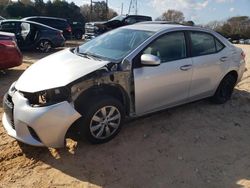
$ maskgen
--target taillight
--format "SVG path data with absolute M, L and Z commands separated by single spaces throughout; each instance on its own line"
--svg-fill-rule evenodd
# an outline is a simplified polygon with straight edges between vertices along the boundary
M 60 37 L 63 37 L 63 32 L 59 32 L 56 34 Z
M 72 31 L 72 29 L 69 25 L 66 29 L 67 31 L 71 33 Z
M 246 55 L 243 50 L 241 53 L 241 56 L 242 60 L 245 60 Z
M 15 41 L 13 40 L 1 40 L 0 43 L 5 46 L 8 47 L 16 47 L 17 46 Z

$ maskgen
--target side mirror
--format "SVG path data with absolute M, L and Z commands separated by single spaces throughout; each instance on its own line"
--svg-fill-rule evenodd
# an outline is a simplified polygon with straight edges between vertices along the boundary
M 150 54 L 143 54 L 141 57 L 141 64 L 148 66 L 156 66 L 160 65 L 161 61 L 158 57 Z

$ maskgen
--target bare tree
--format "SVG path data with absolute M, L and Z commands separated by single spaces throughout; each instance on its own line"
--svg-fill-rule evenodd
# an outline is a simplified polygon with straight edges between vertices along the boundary
M 31 5 L 32 3 L 32 1 L 30 0 L 18 0 L 25 5 Z
M 92 9 L 92 15 L 91 13 L 91 9 L 90 5 L 84 4 L 86 5 L 81 6 L 81 13 L 85 18 L 86 21 L 97 21 L 110 19 L 117 15 L 117 14 L 114 10 L 109 8 L 108 10 L 108 14 L 107 16 L 106 4 L 104 1 L 95 3 Z
M 8 0 L 0 0 L 0 5 L 6 5 L 11 1 Z
M 160 19 L 164 21 L 167 21 L 180 23 L 184 21 L 185 19 L 184 15 L 181 11 L 170 9 L 172 10 L 168 10 L 168 11 L 163 13 L 161 17 L 162 18 L 158 18 L 156 19 Z
M 223 26 L 224 22 L 222 21 L 212 21 L 205 25 L 206 28 L 209 28 L 213 30 L 217 30 Z

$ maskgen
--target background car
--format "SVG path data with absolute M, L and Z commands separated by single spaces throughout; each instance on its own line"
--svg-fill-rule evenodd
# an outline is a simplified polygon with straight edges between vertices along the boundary
M 42 52 L 48 52 L 52 48 L 60 47 L 64 46 L 65 40 L 62 34 L 62 31 L 56 29 L 45 25 L 30 21 L 16 20 L 3 20 L 0 24 L 0 31 L 10 32 L 15 34 L 16 35 L 17 43 L 20 49 L 37 49 Z
M 239 42 L 239 44 L 245 44 L 245 40 L 244 39 L 240 39 Z
M 5 69 L 6 69 L 21 65 L 22 61 L 22 55 L 16 43 L 16 39 L 14 34 L 5 32 L 0 32 L 0 70 Z
M 243 42 L 246 44 L 250 44 L 250 39 L 247 39 Z
M 84 24 L 80 22 L 71 22 L 70 25 L 72 29 L 72 34 L 74 38 L 79 40 L 82 39 L 83 35 L 85 32 L 85 24 Z
M 119 15 L 105 22 L 90 22 L 85 24 L 85 39 L 90 39 L 95 37 L 101 34 L 111 30 L 122 26 L 129 25 L 141 22 L 148 21 L 152 21 L 152 18 L 148 16 L 138 15 Z
M 37 22 L 42 24 L 47 25 L 49 26 L 63 31 L 63 35 L 65 39 L 71 39 L 72 35 L 72 29 L 70 25 L 66 19 L 52 17 L 34 16 L 32 17 L 28 17 L 21 19 L 23 20 Z

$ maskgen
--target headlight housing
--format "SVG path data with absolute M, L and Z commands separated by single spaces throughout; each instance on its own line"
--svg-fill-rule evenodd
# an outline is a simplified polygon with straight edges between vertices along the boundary
M 16 90 L 15 86 L 16 82 L 17 81 L 13 82 L 8 91 L 8 93 L 11 97 L 15 92 Z
M 71 97 L 71 92 L 70 88 L 66 87 L 59 87 L 61 88 L 56 88 L 42 91 L 34 93 L 30 93 L 22 92 L 22 93 L 26 99 L 27 98 L 30 104 L 34 106 L 44 106 L 53 104 L 58 103 L 64 101 L 69 101 L 70 103 Z

